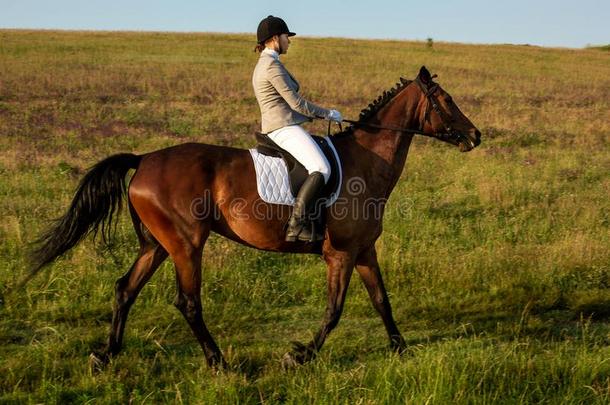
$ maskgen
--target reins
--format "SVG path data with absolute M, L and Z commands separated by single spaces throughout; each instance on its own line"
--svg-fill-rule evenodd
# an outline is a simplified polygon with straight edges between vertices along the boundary
M 347 119 L 341 120 L 356 127 L 366 127 L 376 129 L 382 129 L 423 136 L 444 140 L 453 140 L 458 142 L 465 141 L 471 144 L 473 143 L 458 132 L 454 130 L 451 125 L 447 123 L 445 117 L 440 108 L 436 99 L 433 95 L 437 90 L 439 85 L 432 82 L 433 86 L 429 87 L 417 77 L 414 81 L 425 95 L 427 102 L 425 116 L 418 130 L 394 126 L 382 125 Z M 423 127 L 426 122 L 430 120 L 430 112 L 431 108 L 435 111 L 439 117 L 446 131 L 445 133 L 439 134 L 428 134 L 423 131 Z M 331 136 L 331 122 L 329 119 L 327 135 Z M 341 122 L 338 123 L 340 131 L 343 132 Z M 434 74 L 432 78 L 437 77 Z
M 392 126 L 381 125 L 370 123 L 365 123 L 365 122 L 346 119 L 343 119 L 342 123 L 343 122 L 351 124 L 355 126 L 360 126 L 372 128 L 377 129 L 382 129 L 389 130 L 406 133 L 416 134 L 433 137 L 433 135 L 427 134 L 422 131 L 418 130 L 413 130 L 411 129 Z M 340 127 L 341 130 L 341 123 L 338 123 Z
M 375 129 L 382 129 L 400 132 L 404 133 L 408 133 L 421 135 L 429 137 L 437 137 L 433 135 L 427 134 L 420 130 L 414 130 L 406 128 L 391 126 L 387 126 L 370 123 L 366 123 L 366 122 L 347 119 L 342 119 L 342 121 L 336 123 L 339 127 L 340 132 L 343 132 L 342 124 L 343 122 L 348 123 L 354 126 L 367 127 Z M 328 126 L 327 135 L 332 137 L 331 130 L 331 125 L 333 121 L 328 120 Z M 316 118 L 324 120 L 325 118 L 320 117 L 316 117 Z
M 430 134 L 426 133 L 421 130 L 416 130 L 391 126 L 387 126 L 346 119 L 343 119 L 342 122 L 346 122 L 354 126 L 367 127 L 377 129 L 382 129 L 417 135 L 420 135 L 432 138 L 444 140 L 451 140 L 452 137 L 459 142 L 463 140 L 464 136 L 452 130 L 450 132 L 439 134 Z M 330 131 L 331 124 L 329 121 L 328 132 L 328 136 L 331 136 Z M 342 128 L 341 123 L 337 123 L 342 133 Z M 466 138 L 467 143 L 471 143 L 471 141 Z

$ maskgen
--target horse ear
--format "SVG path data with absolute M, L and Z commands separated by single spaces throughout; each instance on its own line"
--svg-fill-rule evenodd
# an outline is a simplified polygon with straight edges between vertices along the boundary
M 428 83 L 432 80 L 430 73 L 425 66 L 422 66 L 418 75 L 419 78 L 422 82 L 427 84 Z

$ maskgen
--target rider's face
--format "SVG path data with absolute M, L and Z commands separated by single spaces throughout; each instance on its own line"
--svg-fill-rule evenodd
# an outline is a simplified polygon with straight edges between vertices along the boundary
M 278 53 L 283 54 L 287 53 L 289 46 L 291 41 L 286 33 L 279 35 L 278 39 L 279 43 L 279 48 Z

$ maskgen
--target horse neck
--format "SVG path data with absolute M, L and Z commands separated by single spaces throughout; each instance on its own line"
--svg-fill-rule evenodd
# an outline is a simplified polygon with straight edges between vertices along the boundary
M 354 130 L 352 147 L 355 154 L 362 153 L 362 148 L 371 153 L 372 159 L 365 159 L 357 163 L 365 172 L 375 176 L 372 180 L 385 190 L 387 196 L 401 176 L 413 135 L 391 130 L 368 128 L 364 126 Z M 419 92 L 412 86 L 408 86 L 399 93 L 373 117 L 366 121 L 377 125 L 409 129 L 416 129 L 419 125 L 418 115 L 419 107 Z

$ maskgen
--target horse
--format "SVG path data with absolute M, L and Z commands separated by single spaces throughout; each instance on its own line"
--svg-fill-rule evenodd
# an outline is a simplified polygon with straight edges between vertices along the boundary
M 255 172 L 250 154 L 244 149 L 200 143 L 186 143 L 140 155 L 125 153 L 110 156 L 94 165 L 82 178 L 67 212 L 59 218 L 37 239 L 32 255 L 32 267 L 24 283 L 47 265 L 68 251 L 90 233 L 96 236 L 100 230 L 105 242 L 111 236 L 114 220 L 125 196 L 140 250 L 131 268 L 116 281 L 113 312 L 108 342 L 102 353 L 93 353 L 103 365 L 120 352 L 128 314 L 139 293 L 165 259 L 170 256 L 175 265 L 177 291 L 174 304 L 184 317 L 202 348 L 208 365 L 213 368 L 226 366 L 222 353 L 204 322 L 201 303 L 202 261 L 203 248 L 211 232 L 250 247 L 267 251 L 316 254 L 322 256 L 327 268 L 327 304 L 321 327 L 308 344 L 297 343 L 283 356 L 283 365 L 294 366 L 312 360 L 340 320 L 348 287 L 354 268 L 361 277 L 374 307 L 382 319 L 393 351 L 403 352 L 407 345 L 396 324 L 381 273 L 375 245 L 382 232 L 382 222 L 385 203 L 401 175 L 413 137 L 417 134 L 429 136 L 458 147 L 464 153 L 480 144 L 481 133 L 461 111 L 423 65 L 414 81 L 403 79 L 362 110 L 357 121 L 348 121 L 353 125 L 333 136 L 333 142 L 341 160 L 344 180 L 338 196 L 350 210 L 343 212 L 326 207 L 326 225 L 323 242 L 285 242 L 284 227 L 290 215 L 290 207 L 262 202 L 257 192 Z M 358 192 L 349 189 L 351 179 L 358 179 Z M 131 168 L 136 170 L 126 188 L 126 177 Z

